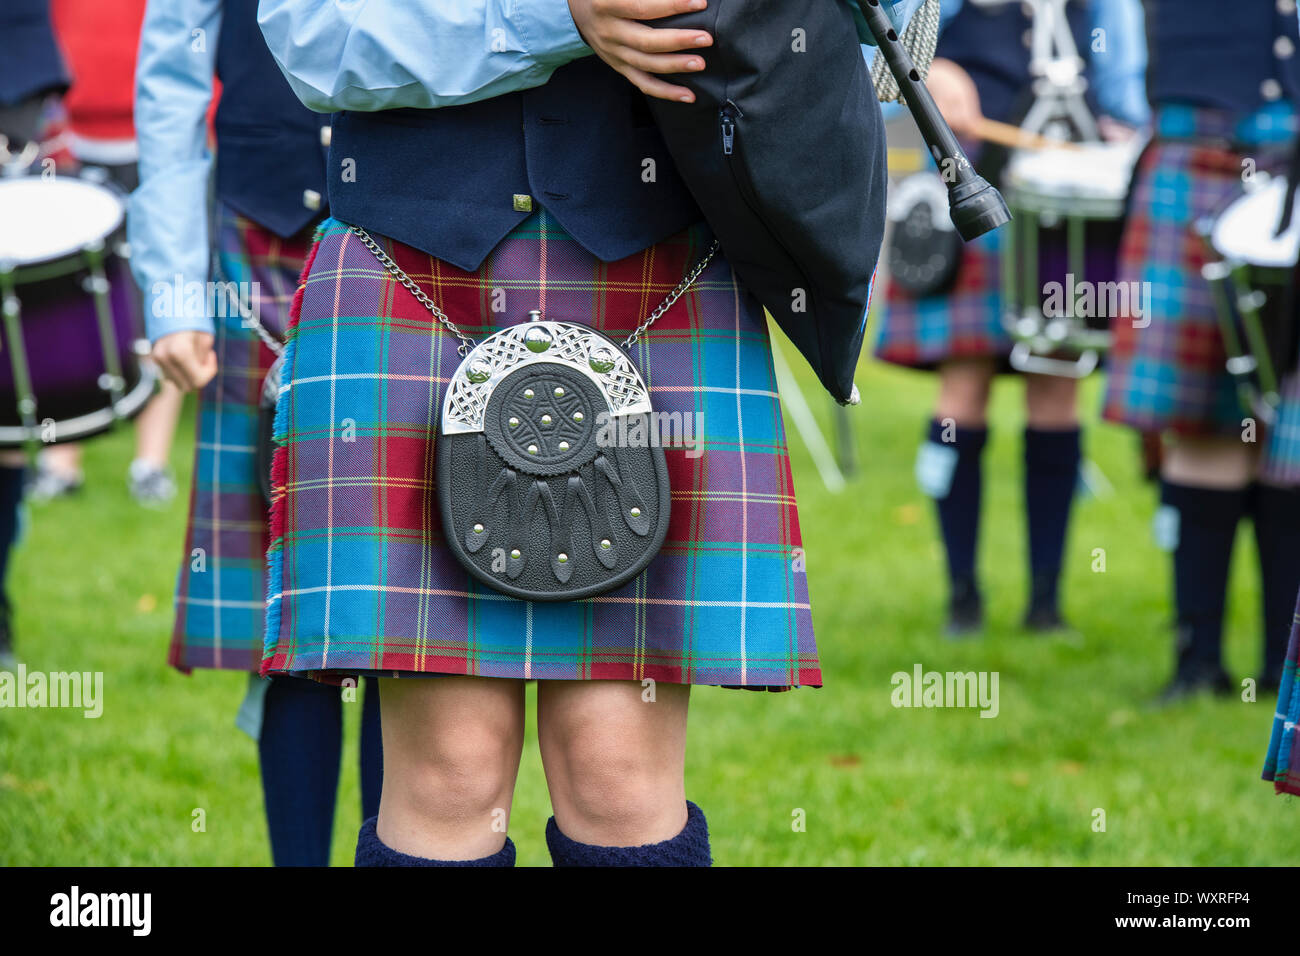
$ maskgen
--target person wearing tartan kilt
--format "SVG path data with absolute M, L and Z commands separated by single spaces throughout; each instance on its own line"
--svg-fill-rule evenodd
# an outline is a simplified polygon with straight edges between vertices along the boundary
M 939 395 L 915 468 L 923 492 L 935 501 L 949 575 L 948 635 L 956 638 L 977 635 L 983 629 L 983 602 L 976 569 L 982 498 L 982 457 L 988 439 L 987 406 L 995 374 L 1007 370 L 1013 343 L 1005 327 L 1000 291 L 1002 232 L 995 231 L 963 246 L 952 286 L 942 293 L 919 297 L 891 282 L 879 326 L 874 355 L 889 363 L 938 373 Z M 1065 627 L 1059 608 L 1059 585 L 1069 520 L 1081 459 L 1076 380 L 1045 374 L 1025 374 L 1024 470 L 1030 590 L 1024 626 L 1037 632 L 1054 632 Z M 988 8 L 960 0 L 942 0 L 943 25 L 927 84 L 955 133 L 971 136 L 982 117 L 1013 123 L 1024 115 L 1032 98 L 1029 43 L 1032 21 L 1028 5 L 1010 4 Z M 1134 0 L 1091 0 L 1067 5 L 1069 24 L 1079 51 L 1088 58 L 1089 99 L 1107 136 L 1127 137 L 1147 119 L 1141 83 L 1140 17 Z M 995 181 L 1006 154 L 1001 149 L 972 149 L 972 159 Z M 1107 40 L 1099 52 L 1093 38 L 1099 30 Z
M 1231 553 L 1240 519 L 1252 516 L 1261 571 L 1264 631 L 1260 685 L 1267 693 L 1277 689 L 1282 678 L 1294 599 L 1300 583 L 1300 445 L 1294 425 L 1300 415 L 1300 374 L 1285 375 L 1275 429 L 1256 428 L 1229 375 L 1211 291 L 1200 272 L 1209 252 L 1196 227 L 1243 193 L 1243 175 L 1282 171 L 1296 133 L 1296 105 L 1300 98 L 1297 15 L 1295 0 L 1267 0 L 1234 8 L 1232 30 L 1222 29 L 1220 5 L 1211 0 L 1146 0 L 1150 64 L 1148 90 L 1154 114 L 1154 136 L 1139 162 L 1121 253 L 1121 281 L 1139 282 L 1152 291 L 1141 322 L 1121 316 L 1111 322 L 1114 339 L 1104 406 L 1104 418 L 1147 432 L 1162 432 L 1165 440 L 1156 533 L 1162 547 L 1172 552 L 1176 620 L 1175 671 L 1162 699 L 1173 700 L 1201 690 L 1232 691 L 1220 654 Z
M 654 124 L 644 97 L 691 98 L 672 75 L 703 67 L 711 36 L 656 23 L 701 5 L 691 0 L 421 0 L 323 8 L 306 0 L 264 0 L 259 16 L 269 47 L 306 106 L 336 113 L 329 165 L 331 218 L 319 231 L 291 321 L 285 387 L 277 414 L 265 673 L 308 673 L 328 681 L 355 674 L 383 674 L 384 788 L 380 812 L 359 834 L 356 863 L 375 866 L 511 866 L 516 856 L 506 827 L 525 734 L 525 681 L 537 680 L 539 744 L 553 811 L 544 836 L 555 866 L 708 866 L 712 859 L 705 814 L 685 797 L 686 708 L 692 684 L 779 691 L 823 684 L 802 562 L 798 513 L 764 315 L 719 251 L 706 261 L 714 240 Z M 665 447 L 672 506 L 664 544 L 641 573 L 620 588 L 576 600 L 527 602 L 481 584 L 452 556 L 436 503 L 434 444 L 445 390 L 461 361 L 456 337 L 434 309 L 475 340 L 528 320 L 529 311 L 594 327 L 621 341 L 701 263 L 704 269 L 630 349 L 658 414 L 693 422 L 693 439 Z
M 139 133 L 141 186 L 133 193 L 128 218 L 133 270 L 144 293 L 153 355 L 166 376 L 184 390 L 198 390 L 197 435 L 188 525 L 176 591 L 176 616 L 168 660 L 175 667 L 249 671 L 250 687 L 236 722 L 257 741 L 272 855 L 276 865 L 328 865 L 342 744 L 343 701 L 339 689 L 292 677 L 262 678 L 259 672 L 265 616 L 265 553 L 269 540 L 267 511 L 257 473 L 258 415 L 263 382 L 283 335 L 324 193 L 323 122 L 298 102 L 273 62 L 256 25 L 256 0 L 150 0 L 145 15 L 137 71 L 136 125 Z M 378 692 L 372 682 L 363 695 L 360 757 L 363 818 L 376 812 L 381 784 Z M 206 149 L 214 76 L 223 85 L 215 116 L 216 171 Z M 209 179 L 216 179 L 209 246 Z

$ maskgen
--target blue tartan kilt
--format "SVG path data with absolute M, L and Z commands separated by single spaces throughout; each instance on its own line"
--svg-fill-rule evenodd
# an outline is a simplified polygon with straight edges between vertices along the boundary
M 259 402 L 263 379 L 275 356 L 235 310 L 214 319 L 218 374 L 199 394 L 194 464 L 188 523 L 175 600 L 176 614 L 168 662 L 179 669 L 209 668 L 257 671 L 260 665 L 265 611 L 265 554 L 268 543 L 267 508 L 259 487 L 256 466 Z M 215 278 L 243 285 L 264 328 L 282 338 L 312 232 L 308 230 L 286 240 L 219 203 L 216 212 Z
M 1150 290 L 1143 323 L 1135 323 L 1132 316 L 1118 316 L 1112 321 L 1113 345 L 1108 357 L 1108 377 L 1102 417 L 1147 432 L 1166 432 L 1188 436 L 1240 436 L 1251 412 L 1243 407 L 1234 381 L 1225 368 L 1226 356 L 1212 293 L 1200 270 L 1212 255 L 1195 227 L 1203 219 L 1212 218 L 1243 193 L 1242 178 L 1243 162 L 1253 160 L 1263 172 L 1279 170 L 1283 155 L 1277 150 L 1224 146 L 1224 138 L 1230 131 L 1223 113 L 1214 109 L 1162 109 L 1157 118 L 1157 135 L 1139 162 L 1121 251 L 1119 280 Z M 1284 378 L 1276 428 L 1259 436 L 1263 449 L 1261 472 L 1267 481 L 1287 485 L 1300 483 L 1300 376 L 1293 372 Z M 1161 138 L 1163 130 L 1177 133 L 1177 137 Z
M 1003 324 L 1000 288 L 1000 233 L 995 231 L 964 245 L 953 288 L 942 294 L 918 298 L 890 282 L 879 322 L 874 354 L 879 360 L 906 367 L 933 371 L 942 362 L 953 359 L 990 357 L 1005 360 L 1010 354 L 1013 343 Z

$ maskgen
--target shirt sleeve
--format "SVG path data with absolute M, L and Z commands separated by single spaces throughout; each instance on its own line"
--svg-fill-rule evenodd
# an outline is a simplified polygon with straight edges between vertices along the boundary
M 544 84 L 559 66 L 592 53 L 572 20 L 566 0 L 351 0 L 345 3 L 314 0 L 261 0 L 258 19 L 269 48 L 297 96 L 309 108 L 319 112 L 346 110 L 370 111 L 404 107 L 428 109 L 473 102 Z
M 1141 126 L 1148 121 L 1150 113 L 1145 84 L 1147 57 L 1144 20 L 1140 0 L 1095 0 L 1093 8 L 1090 61 L 1097 102 L 1103 113 L 1132 126 Z
M 213 331 L 213 324 L 203 304 L 208 297 L 184 295 L 189 282 L 207 283 L 209 270 L 208 187 L 212 160 L 207 145 L 206 115 L 212 97 L 216 49 L 221 23 L 221 0 L 149 0 L 143 23 L 136 73 L 135 124 L 140 153 L 140 184 L 130 198 L 127 224 L 133 274 L 144 295 L 146 327 L 151 341 L 180 330 Z M 182 295 L 172 293 L 179 282 Z

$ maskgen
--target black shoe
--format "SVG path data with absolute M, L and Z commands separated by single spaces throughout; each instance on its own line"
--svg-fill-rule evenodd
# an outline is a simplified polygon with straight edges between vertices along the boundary
M 984 626 L 983 615 L 982 598 L 973 581 L 965 580 L 952 582 L 949 606 L 949 616 L 945 634 L 952 639 L 960 639 L 980 636 Z
M 1031 606 L 1024 618 L 1023 626 L 1025 630 L 1043 634 L 1066 631 L 1070 630 L 1056 606 Z
M 1174 677 L 1157 698 L 1156 703 L 1160 705 L 1174 704 L 1202 694 L 1209 693 L 1219 696 L 1227 696 L 1233 694 L 1235 689 L 1234 684 L 1222 668 L 1200 669 L 1180 668 Z

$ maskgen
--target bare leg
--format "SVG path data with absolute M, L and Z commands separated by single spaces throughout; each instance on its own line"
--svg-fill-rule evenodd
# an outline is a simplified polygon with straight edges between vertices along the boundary
M 983 428 L 986 423 L 987 407 L 995 370 L 994 360 L 990 358 L 954 359 L 944 363 L 939 368 L 940 385 L 935 414 L 940 423 L 950 418 L 960 427 Z
M 136 458 L 158 468 L 165 468 L 168 462 L 173 436 L 181 413 L 183 402 L 183 393 L 169 381 L 164 381 L 159 392 L 147 404 L 137 417 L 135 426 L 136 440 Z
M 448 677 L 382 679 L 380 694 L 383 747 L 383 782 L 376 834 L 386 846 L 409 855 L 439 860 L 473 860 L 493 855 L 502 849 L 521 755 L 524 729 L 524 686 L 521 681 L 474 677 Z
M 569 839 L 596 846 L 636 846 L 668 840 L 679 834 L 687 823 L 684 772 L 689 685 L 653 684 L 653 703 L 644 699 L 650 691 L 635 681 L 540 681 L 538 695 L 539 743 L 557 828 Z

